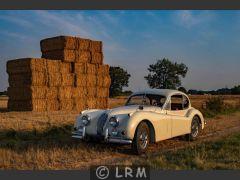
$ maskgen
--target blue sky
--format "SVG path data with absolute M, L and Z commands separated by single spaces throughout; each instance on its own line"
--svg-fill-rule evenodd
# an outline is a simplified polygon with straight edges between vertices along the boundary
M 127 70 L 132 75 L 128 89 L 137 90 L 148 87 L 144 77 L 147 73 L 147 67 L 158 59 L 165 57 L 173 61 L 185 63 L 189 68 L 189 72 L 182 82 L 187 89 L 191 88 L 196 89 L 215 89 L 227 86 L 231 87 L 240 83 L 240 35 L 240 11 L 0 11 L 0 91 L 6 89 L 8 85 L 7 81 L 8 77 L 6 71 L 6 61 L 11 59 L 25 57 L 41 57 L 39 41 L 42 39 L 48 37 L 60 35 L 71 35 L 95 39 L 104 41 L 104 62 L 110 65 L 119 65 Z

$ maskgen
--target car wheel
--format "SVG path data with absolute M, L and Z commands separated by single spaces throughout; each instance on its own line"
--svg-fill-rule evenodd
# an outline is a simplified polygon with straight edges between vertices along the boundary
M 150 136 L 149 129 L 148 125 L 144 122 L 141 122 L 138 126 L 135 132 L 135 134 L 134 139 L 132 144 L 132 148 L 134 152 L 135 153 L 139 155 L 140 154 L 145 153 L 148 147 L 150 140 Z
M 186 135 L 187 140 L 194 141 L 192 140 L 196 140 L 200 132 L 200 121 L 198 117 L 196 116 L 194 116 L 191 124 L 191 133 Z

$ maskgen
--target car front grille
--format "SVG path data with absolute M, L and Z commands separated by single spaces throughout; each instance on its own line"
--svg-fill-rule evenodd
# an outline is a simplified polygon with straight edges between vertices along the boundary
M 99 118 L 97 124 L 97 133 L 98 135 L 102 135 L 104 126 L 105 125 L 108 118 L 108 114 L 107 113 L 103 113 Z

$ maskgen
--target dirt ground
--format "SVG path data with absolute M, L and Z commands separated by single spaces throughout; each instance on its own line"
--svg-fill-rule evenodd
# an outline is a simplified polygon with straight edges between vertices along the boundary
M 176 138 L 164 141 L 151 145 L 147 154 L 140 156 L 133 155 L 129 145 L 118 145 L 99 143 L 88 143 L 72 140 L 68 132 L 60 137 L 48 137 L 47 141 L 44 137 L 39 139 L 32 138 L 26 140 L 25 138 L 15 140 L 0 138 L 0 169 L 84 169 L 88 169 L 91 165 L 104 164 L 131 164 L 140 158 L 144 158 L 147 156 L 154 156 L 164 151 L 174 150 L 197 144 L 200 144 L 205 141 L 212 141 L 240 131 L 240 112 L 235 112 L 237 113 L 226 115 L 220 115 L 214 118 L 206 119 L 207 123 L 206 127 L 197 141 L 193 142 L 186 141 L 181 138 Z M 6 98 L 1 98 L 0 103 L 1 107 L 0 118 L 0 135 L 14 131 L 16 133 L 24 133 L 27 135 L 36 131 L 37 134 L 48 132 L 54 128 L 58 127 L 62 130 L 65 125 L 72 126 L 78 113 L 74 112 L 56 112 L 48 113 L 26 112 L 6 112 Z M 111 107 L 115 107 L 124 104 L 126 97 L 122 97 L 110 100 Z M 200 97 L 190 97 L 193 102 L 203 103 L 206 98 Z M 228 96 L 226 100 L 232 103 L 237 103 L 240 96 L 234 97 Z

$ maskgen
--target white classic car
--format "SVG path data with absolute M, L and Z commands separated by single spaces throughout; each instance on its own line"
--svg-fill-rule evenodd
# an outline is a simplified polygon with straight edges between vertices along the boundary
M 82 111 L 80 115 L 78 116 L 74 126 L 74 131 L 71 136 L 74 138 L 88 140 L 92 138 L 99 138 L 108 142 L 113 143 L 132 144 L 132 147 L 135 153 L 139 154 L 143 153 L 147 150 L 149 143 L 154 143 L 163 140 L 178 136 L 185 135 L 188 140 L 194 140 L 199 134 L 200 130 L 204 128 L 205 122 L 202 113 L 198 110 L 192 107 L 188 96 L 182 92 L 176 90 L 160 89 L 152 89 L 150 90 L 133 93 L 128 99 L 125 105 L 121 107 L 106 110 L 94 109 Z

